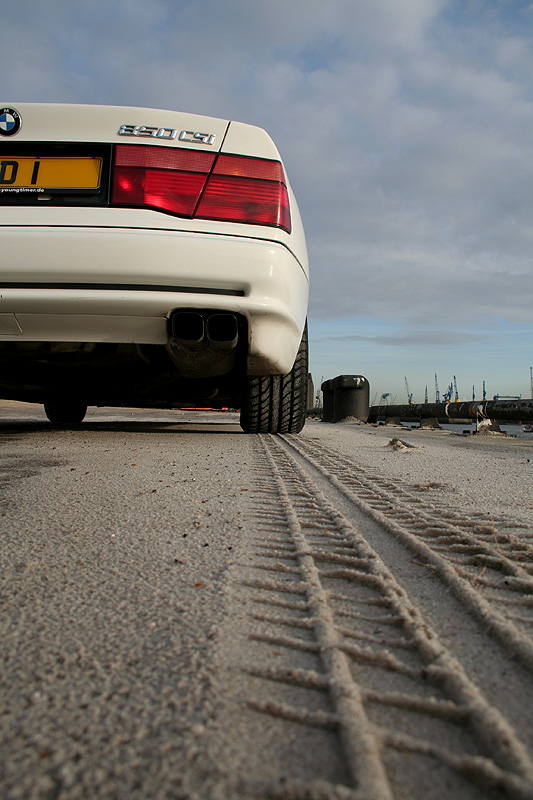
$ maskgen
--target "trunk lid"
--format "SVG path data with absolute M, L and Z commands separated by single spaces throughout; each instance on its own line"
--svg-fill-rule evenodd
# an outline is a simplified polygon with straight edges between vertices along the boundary
M 229 124 L 228 120 L 167 110 L 116 106 L 99 106 L 68 104 L 36 104 L 17 103 L 2 105 L 3 109 L 13 109 L 20 114 L 21 126 L 16 135 L 0 137 L 0 143 L 31 142 L 79 142 L 112 143 L 134 141 L 174 147 L 180 146 L 219 152 Z

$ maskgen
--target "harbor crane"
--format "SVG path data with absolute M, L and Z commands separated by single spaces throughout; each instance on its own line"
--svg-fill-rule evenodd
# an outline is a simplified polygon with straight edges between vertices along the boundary
M 444 394 L 443 397 L 443 402 L 449 403 L 452 399 L 453 393 L 453 382 L 451 382 Z
M 403 379 L 405 380 L 405 384 L 408 402 L 408 404 L 413 404 L 413 394 L 410 392 L 408 382 L 406 377 Z
M 435 403 L 440 403 L 440 393 L 438 385 L 437 375 L 435 372 Z

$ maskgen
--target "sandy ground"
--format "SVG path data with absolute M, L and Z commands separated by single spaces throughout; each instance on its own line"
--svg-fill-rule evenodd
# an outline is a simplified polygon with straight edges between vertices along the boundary
M 39 407 L 2 403 L 0 409 L 1 652 L 3 656 L 0 785 L 7 800 L 73 800 L 77 798 L 204 800 L 279 798 L 286 800 L 359 800 L 533 797 L 533 581 L 532 577 L 533 441 L 490 435 L 465 436 L 447 432 L 310 421 L 300 437 L 252 437 L 241 434 L 235 415 L 110 410 L 90 411 L 85 424 L 68 429 L 51 428 Z
M 370 468 L 379 474 L 400 478 L 408 484 L 421 485 L 433 482 L 439 484 L 439 491 L 454 504 L 458 503 L 496 513 L 507 509 L 531 525 L 533 516 L 533 435 L 522 438 L 489 432 L 471 435 L 462 434 L 463 426 L 457 426 L 456 431 L 409 428 L 402 426 L 378 426 L 354 423 L 329 424 L 313 422 L 305 428 L 305 435 L 314 437 Z M 390 444 L 394 438 L 401 443 L 395 447 Z

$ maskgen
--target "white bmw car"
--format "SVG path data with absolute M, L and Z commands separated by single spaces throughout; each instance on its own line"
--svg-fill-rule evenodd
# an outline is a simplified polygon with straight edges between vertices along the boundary
M 309 281 L 307 252 L 300 214 L 277 149 L 265 131 L 243 123 L 163 110 L 126 107 L 19 103 L 0 106 L 0 398 L 43 403 L 49 420 L 60 423 L 81 422 L 89 406 L 241 408 L 241 426 L 245 432 L 298 433 L 305 422 L 307 379 L 307 312 Z

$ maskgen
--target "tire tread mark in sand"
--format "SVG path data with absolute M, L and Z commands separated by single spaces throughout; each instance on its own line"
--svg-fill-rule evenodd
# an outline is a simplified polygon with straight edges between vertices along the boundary
M 488 524 L 489 516 L 471 515 L 421 502 L 419 498 L 408 492 L 399 481 L 385 480 L 367 474 L 364 468 L 323 445 L 296 437 L 280 437 L 365 514 L 426 562 L 451 589 L 467 610 L 481 620 L 484 626 L 528 669 L 533 671 L 533 574 L 533 546 L 508 534 L 503 534 L 492 524 Z
M 287 781 L 283 786 L 264 786 L 262 796 L 294 800 L 304 798 L 385 800 L 403 795 L 406 785 L 416 792 L 420 774 L 420 758 L 447 772 L 448 787 L 466 783 L 485 797 L 488 791 L 514 798 L 533 798 L 533 765 L 525 748 L 509 724 L 472 683 L 457 660 L 445 648 L 389 570 L 353 524 L 333 507 L 279 437 L 267 435 L 256 440 L 260 466 L 258 516 L 261 539 L 257 561 L 250 565 L 255 576 L 245 581 L 246 588 L 256 590 L 251 599 L 260 607 L 253 617 L 269 625 L 252 636 L 266 645 L 319 654 L 319 669 L 288 669 L 266 659 L 241 671 L 272 683 L 290 685 L 329 694 L 332 711 L 313 710 L 293 702 L 279 702 L 273 690 L 273 700 L 248 700 L 249 707 L 272 716 L 338 732 L 352 786 L 341 786 L 311 779 L 306 783 Z M 431 735 L 422 722 L 425 716 L 432 727 Z

